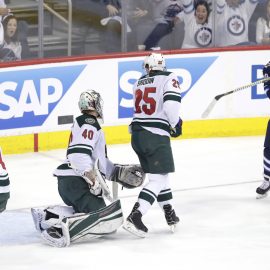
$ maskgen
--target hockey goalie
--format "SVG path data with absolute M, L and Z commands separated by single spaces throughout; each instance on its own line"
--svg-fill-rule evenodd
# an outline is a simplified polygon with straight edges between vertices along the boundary
M 40 233 L 45 242 L 52 246 L 61 247 L 69 246 L 71 242 L 86 241 L 116 232 L 119 227 L 123 224 L 123 216 L 120 200 L 113 200 L 111 193 L 106 183 L 106 180 L 116 182 L 126 188 L 134 188 L 142 185 L 145 179 L 145 175 L 140 165 L 133 164 L 127 165 L 121 165 L 113 163 L 107 158 L 105 136 L 100 124 L 103 120 L 103 102 L 99 93 L 94 90 L 87 90 L 80 95 L 79 102 L 79 107 L 82 114 L 76 118 L 71 129 L 69 144 L 67 150 L 66 162 L 57 167 L 54 173 L 58 181 L 58 191 L 65 205 L 53 206 L 42 208 L 32 208 L 31 211 L 34 223 L 36 228 Z M 108 200 L 109 204 L 105 205 Z

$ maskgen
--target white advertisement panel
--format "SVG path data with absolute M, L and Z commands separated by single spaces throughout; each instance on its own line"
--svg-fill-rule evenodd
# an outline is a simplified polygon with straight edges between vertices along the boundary
M 88 89 L 94 89 L 100 92 L 104 100 L 104 106 L 105 126 L 129 124 L 132 116 L 132 85 L 144 72 L 142 65 L 144 57 L 127 57 L 118 59 L 103 59 L 89 60 L 8 68 L 1 68 L 0 73 L 0 136 L 63 130 L 69 129 L 73 118 L 80 114 L 78 107 L 78 100 L 80 93 Z M 262 67 L 269 60 L 268 51 L 255 51 L 218 52 L 194 54 L 174 54 L 166 55 L 166 61 L 167 69 L 173 71 L 178 75 L 181 86 L 182 98 L 182 108 L 181 115 L 184 120 L 200 120 L 203 112 L 215 96 L 238 87 L 258 80 L 262 78 Z M 266 116 L 270 114 L 270 104 L 263 91 L 263 85 L 261 84 L 224 97 L 220 100 L 213 109 L 208 119 L 236 118 Z

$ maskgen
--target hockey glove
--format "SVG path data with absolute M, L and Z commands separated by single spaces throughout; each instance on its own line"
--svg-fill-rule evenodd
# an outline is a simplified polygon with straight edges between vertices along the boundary
M 116 182 L 120 184 L 124 187 L 130 189 L 138 187 L 142 185 L 145 179 L 145 174 L 140 165 L 136 164 L 129 164 L 125 165 L 115 164 L 115 168 L 110 177 L 110 180 Z
M 268 62 L 263 68 L 263 73 L 264 77 L 270 77 L 270 62 Z
M 180 136 L 181 134 L 182 136 L 182 124 L 183 122 L 181 118 L 179 116 L 179 120 L 178 122 L 174 128 L 170 127 L 170 136 L 175 138 L 176 137 Z
M 85 171 L 84 173 L 84 177 L 83 177 L 88 184 L 89 186 L 90 193 L 97 196 L 101 194 L 102 189 L 100 184 L 97 178 L 96 174 L 94 170 L 89 170 L 91 171 Z
M 269 62 L 264 66 L 263 70 L 263 74 L 264 78 L 266 78 L 270 77 L 270 62 Z M 265 82 L 264 83 L 264 90 L 270 100 L 270 80 Z

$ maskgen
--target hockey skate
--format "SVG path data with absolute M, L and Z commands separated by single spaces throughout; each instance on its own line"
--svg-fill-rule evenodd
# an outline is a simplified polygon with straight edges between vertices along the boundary
M 170 227 L 171 231 L 174 232 L 176 227 L 176 225 L 179 221 L 179 219 L 176 215 L 175 211 L 174 210 L 170 204 L 166 204 L 168 205 L 164 205 L 163 208 L 165 214 L 165 218 L 167 222 L 167 223 Z
M 127 219 L 125 225 L 124 223 L 123 228 L 132 234 L 138 237 L 143 238 L 144 238 L 147 232 L 148 232 L 148 228 L 143 224 L 142 219 L 141 221 L 142 216 L 141 212 L 138 210 L 139 206 L 139 204 L 140 203 L 136 202 L 130 214 Z
M 257 199 L 261 199 L 266 197 L 268 192 L 270 189 L 270 184 L 269 180 L 263 180 L 263 182 L 256 190 L 257 195 L 256 197 Z
M 65 237 L 63 236 L 62 229 L 54 227 L 50 227 L 49 229 L 45 230 L 41 233 L 41 236 L 46 243 L 50 245 L 55 247 L 59 247 L 59 248 L 67 246 L 67 242 Z

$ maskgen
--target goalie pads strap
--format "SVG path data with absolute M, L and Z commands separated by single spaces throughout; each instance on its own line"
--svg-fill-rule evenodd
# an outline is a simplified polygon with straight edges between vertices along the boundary
M 114 181 L 120 184 L 124 187 L 130 189 L 138 187 L 142 185 L 144 181 L 145 177 L 145 174 L 142 169 L 141 166 L 136 164 L 124 165 L 115 164 L 115 168 L 110 179 L 112 181 Z

